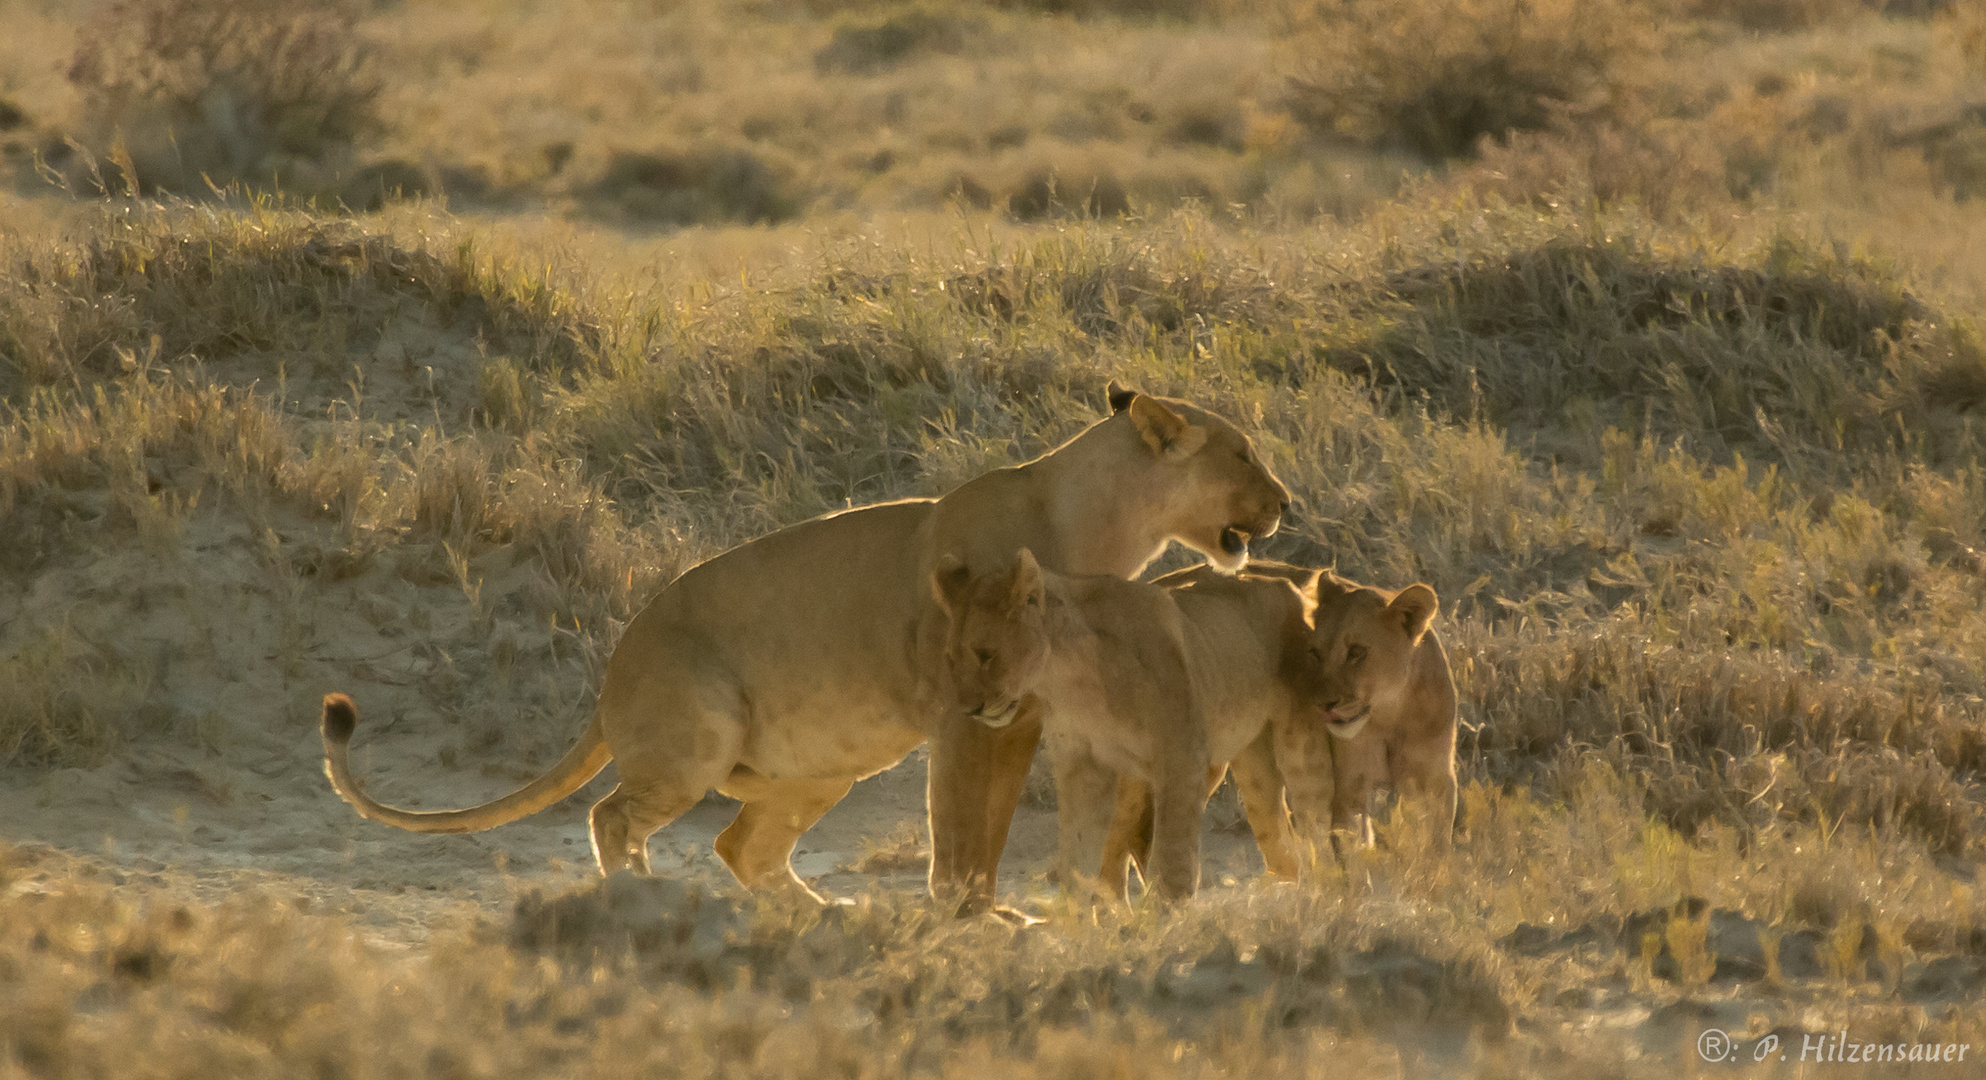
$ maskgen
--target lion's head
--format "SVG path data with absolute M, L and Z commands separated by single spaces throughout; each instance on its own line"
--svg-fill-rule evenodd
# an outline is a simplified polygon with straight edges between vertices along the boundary
M 1166 525 L 1169 535 L 1206 556 L 1216 566 L 1232 573 L 1246 562 L 1249 542 L 1274 533 L 1289 502 L 1289 492 L 1262 462 L 1250 439 L 1226 420 L 1183 401 L 1153 397 L 1111 383 L 1108 392 L 1113 414 L 1127 417 L 1149 455 L 1149 465 L 1161 473 L 1150 488 L 1166 493 L 1156 517 Z
M 1395 593 L 1353 583 L 1325 571 L 1304 590 L 1315 601 L 1311 631 L 1287 659 L 1289 682 L 1297 690 L 1299 702 L 1313 711 L 1332 735 L 1349 740 L 1360 733 L 1372 708 L 1392 706 L 1406 694 L 1413 676 L 1413 653 L 1438 611 L 1438 597 L 1428 585 L 1417 583 Z
M 1022 547 L 1012 565 L 1003 570 L 973 575 L 968 567 L 948 556 L 932 574 L 932 592 L 949 619 L 943 667 L 958 706 L 975 719 L 993 728 L 1003 728 L 1015 720 L 1023 697 L 1032 689 L 1049 657 L 1046 586 L 1041 569 L 1030 551 Z

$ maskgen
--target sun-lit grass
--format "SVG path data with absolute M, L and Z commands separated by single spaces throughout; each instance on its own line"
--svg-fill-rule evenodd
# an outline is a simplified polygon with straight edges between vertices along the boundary
M 1276 18 L 1213 4 L 557 3 L 527 7 L 438 1 L 368 8 L 356 30 L 382 59 L 381 130 L 356 151 L 449 198 L 347 214 L 320 189 L 166 203 L 75 199 L 36 179 L 32 153 L 88 191 L 58 136 L 86 131 L 91 105 L 44 60 L 75 49 L 76 8 L 1 3 L 0 92 L 28 121 L 0 134 L 14 182 L 0 214 L 0 761 L 92 766 L 152 737 L 205 738 L 202 701 L 256 664 L 277 670 L 282 723 L 303 724 L 323 679 L 466 722 L 450 758 L 541 764 L 562 749 L 624 620 L 675 573 L 740 541 L 845 505 L 940 491 L 1054 445 L 1098 415 L 1107 378 L 1193 399 L 1249 427 L 1296 503 L 1266 555 L 1438 590 L 1462 708 L 1463 833 L 1449 856 L 1408 813 L 1381 829 L 1381 844 L 1296 887 L 1244 881 L 1179 912 L 1096 913 L 1044 897 L 1045 928 L 941 922 L 913 894 L 876 889 L 828 919 L 662 881 L 524 905 L 510 923 L 444 933 L 410 959 L 361 944 L 347 925 L 250 896 L 182 915 L 0 851 L 0 1074 L 197 1075 L 593 1073 L 789 1075 L 1673 1075 L 1701 1027 L 1966 1042 L 1986 1054 L 1979 1018 L 1986 763 L 1986 356 L 1975 313 L 1986 292 L 1976 12 L 1882 18 L 1856 3 L 1653 4 L 1648 24 L 1596 28 L 1575 11 L 1495 38 L 1503 67 L 1470 53 L 1502 5 L 1412 0 L 1385 11 L 1289 4 Z M 1505 99 L 1572 55 L 1555 107 L 1427 144 L 1406 125 L 1454 110 L 1399 58 L 1423 46 Z M 335 620 L 412 644 L 422 675 L 403 689 L 360 660 L 321 656 Z M 915 872 L 924 836 L 905 825 L 858 856 L 867 873 Z M 1346 67 L 1325 99 L 1299 92 L 1331 34 Z M 148 619 L 194 627 L 183 653 L 137 647 Z M 1464 19 L 1423 42 L 1383 16 Z

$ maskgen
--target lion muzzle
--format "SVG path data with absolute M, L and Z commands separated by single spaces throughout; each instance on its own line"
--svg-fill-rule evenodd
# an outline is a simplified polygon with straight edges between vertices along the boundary
M 989 706 L 983 705 L 971 711 L 969 715 L 978 722 L 992 729 L 1002 729 L 1012 724 L 1020 711 L 1020 699 L 1014 699 L 999 709 L 989 711 Z
M 1361 733 L 1369 718 L 1370 706 L 1365 706 L 1348 715 L 1342 715 L 1335 710 L 1326 715 L 1326 729 L 1333 737 L 1344 740 L 1353 739 Z

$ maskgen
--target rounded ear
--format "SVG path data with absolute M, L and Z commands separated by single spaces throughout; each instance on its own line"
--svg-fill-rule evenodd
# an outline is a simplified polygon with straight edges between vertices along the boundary
M 1130 406 L 1133 399 L 1138 396 L 1138 392 L 1134 389 L 1125 386 L 1113 379 L 1108 382 L 1106 389 L 1106 394 L 1110 409 L 1113 415 L 1123 411 Z
M 1189 456 L 1198 451 L 1205 442 L 1207 433 L 1204 427 L 1194 425 L 1159 401 L 1146 395 L 1136 395 L 1130 402 L 1128 411 L 1143 440 L 1155 454 L 1177 458 Z
M 932 595 L 937 604 L 948 613 L 954 613 L 963 606 L 966 591 L 971 579 L 970 569 L 954 555 L 947 554 L 942 556 L 931 578 Z
M 1039 564 L 1029 548 L 1021 547 L 1018 552 L 1009 601 L 1013 609 L 1018 611 L 1030 604 L 1041 605 L 1045 598 L 1045 584 Z
M 1416 583 L 1400 591 L 1388 605 L 1388 611 L 1403 619 L 1404 625 L 1411 642 L 1417 644 L 1421 636 L 1427 630 L 1439 607 L 1438 597 L 1432 588 L 1425 584 Z

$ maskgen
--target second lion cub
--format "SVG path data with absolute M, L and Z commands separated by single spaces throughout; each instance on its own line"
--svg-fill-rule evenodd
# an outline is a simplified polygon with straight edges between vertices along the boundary
M 1202 810 L 1226 763 L 1233 761 L 1257 840 L 1271 868 L 1293 868 L 1295 858 L 1269 731 L 1272 722 L 1291 714 L 1293 703 L 1286 667 L 1309 657 L 1305 598 L 1289 581 L 1263 577 L 1217 578 L 1180 590 L 1104 577 L 1067 577 L 1044 570 L 1024 547 L 1008 569 L 973 576 L 964 566 L 942 565 L 932 574 L 933 593 L 950 618 L 944 664 L 960 708 L 988 724 L 1003 724 L 1030 694 L 1044 705 L 1044 735 L 1055 770 L 1058 794 L 1058 876 L 1065 885 L 1098 872 L 1120 775 L 1151 785 L 1152 842 L 1146 878 L 1163 899 L 1187 898 L 1198 888 Z

